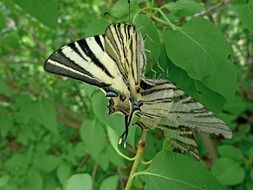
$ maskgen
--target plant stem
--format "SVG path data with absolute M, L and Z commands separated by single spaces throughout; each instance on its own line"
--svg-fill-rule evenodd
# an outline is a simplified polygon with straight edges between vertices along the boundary
M 191 17 L 193 17 L 206 16 L 220 9 L 222 9 L 228 4 L 232 2 L 232 0 L 224 0 L 218 3 L 212 7 L 208 9 L 207 10 L 196 14 Z
M 170 26 L 168 23 L 161 19 L 153 15 L 150 15 L 149 17 L 160 24 L 167 26 L 171 27 Z
M 125 190 L 131 190 L 131 189 L 133 182 L 134 175 L 136 172 L 141 161 L 143 156 L 146 143 L 147 130 L 145 129 L 143 129 L 141 138 L 140 139 L 138 144 L 137 153 L 136 151 L 135 159 L 130 172 L 128 180 L 126 184 Z
M 163 20 L 157 17 L 153 16 L 148 16 L 151 17 L 153 19 L 154 19 L 160 23 L 164 24 L 162 25 L 170 26 L 173 30 L 177 30 L 178 29 L 177 26 L 172 23 L 164 13 L 161 9 L 162 8 L 146 7 L 142 9 L 136 13 L 133 20 L 135 20 L 135 17 L 142 12 L 149 11 L 153 11 L 160 14 L 163 18 Z
M 177 30 L 179 28 L 171 22 L 161 9 L 158 8 L 154 8 L 163 18 L 168 24 L 169 26 L 170 24 L 170 26 L 173 30 Z

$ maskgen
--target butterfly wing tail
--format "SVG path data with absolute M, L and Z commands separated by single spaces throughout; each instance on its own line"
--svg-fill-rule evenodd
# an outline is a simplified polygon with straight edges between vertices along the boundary
M 172 146 L 173 148 L 184 153 L 189 152 L 194 158 L 198 160 L 200 159 L 199 154 L 199 153 L 196 141 L 192 131 L 190 129 L 183 126 L 181 126 L 177 128 L 172 128 L 167 126 L 165 129 L 163 128 L 165 136 L 170 142 L 171 140 Z

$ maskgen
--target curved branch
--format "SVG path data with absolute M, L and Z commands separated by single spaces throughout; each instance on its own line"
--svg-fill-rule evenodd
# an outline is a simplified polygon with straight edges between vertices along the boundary
M 218 3 L 205 11 L 198 13 L 194 14 L 192 17 L 192 18 L 202 16 L 206 16 L 220 9 L 223 9 L 227 4 L 231 3 L 232 0 L 225 0 L 221 1 L 220 3 Z
M 126 184 L 125 190 L 131 190 L 131 189 L 133 182 L 134 174 L 135 174 L 142 159 L 144 152 L 144 151 L 146 144 L 147 130 L 145 129 L 143 129 L 142 135 L 140 139 L 138 144 L 138 148 L 135 156 L 135 159 L 130 172 L 129 177 Z

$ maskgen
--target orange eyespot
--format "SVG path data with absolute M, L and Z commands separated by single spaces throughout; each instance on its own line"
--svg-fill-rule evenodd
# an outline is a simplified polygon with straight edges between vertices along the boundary
M 135 86 L 136 92 L 139 93 L 140 91 L 140 85 L 139 84 Z

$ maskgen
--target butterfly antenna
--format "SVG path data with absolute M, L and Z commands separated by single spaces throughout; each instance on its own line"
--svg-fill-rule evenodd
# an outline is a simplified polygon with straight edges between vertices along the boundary
M 104 15 L 106 17 L 108 17 L 114 20 L 116 20 L 118 19 L 109 12 L 105 12 Z
M 129 14 L 129 24 L 130 22 L 130 0 L 128 0 L 128 4 Z

